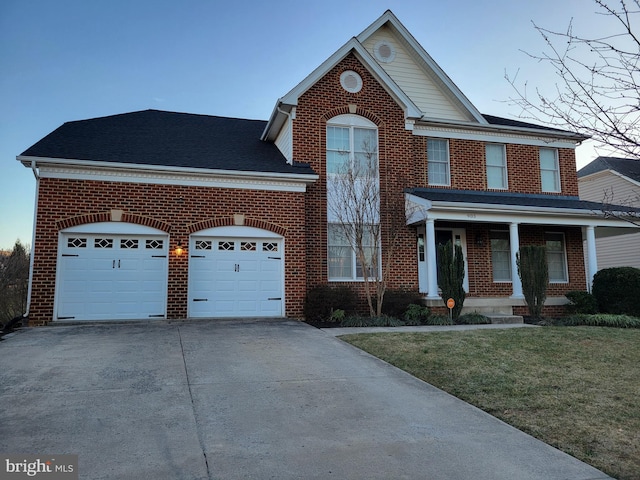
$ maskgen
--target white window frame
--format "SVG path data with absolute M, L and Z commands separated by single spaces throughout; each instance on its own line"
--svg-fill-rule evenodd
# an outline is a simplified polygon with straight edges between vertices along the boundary
M 364 281 L 363 268 L 358 260 L 353 235 L 345 235 L 345 228 L 342 224 L 334 222 L 329 222 L 327 230 L 327 270 L 328 280 L 332 282 L 359 281 Z M 332 259 L 338 260 L 341 258 L 347 258 L 347 256 L 341 257 L 331 257 L 331 249 L 334 247 L 348 248 L 349 256 L 349 267 L 351 274 L 350 276 L 331 276 Z M 348 243 L 337 245 L 331 245 L 331 229 L 334 228 L 339 231 L 341 236 L 352 237 L 347 239 Z M 377 248 L 371 244 L 364 247 L 377 251 L 378 279 L 381 275 L 381 250 L 379 244 Z
M 368 130 L 375 131 L 375 160 L 377 175 L 379 175 L 378 154 L 378 128 L 373 122 L 361 116 L 349 114 L 335 116 L 327 121 L 327 140 L 326 151 L 339 151 L 328 149 L 328 132 L 330 127 L 349 128 L 349 144 L 348 161 L 351 166 L 355 165 L 357 158 L 357 153 L 363 153 L 355 148 L 354 138 L 356 129 Z M 358 276 L 358 269 L 362 274 L 362 268 L 356 258 L 355 243 L 352 235 L 346 235 L 349 239 L 350 264 L 351 276 L 331 276 L 331 266 L 332 260 L 338 260 L 346 257 L 331 257 L 331 228 L 339 228 L 344 233 L 344 227 L 336 218 L 332 218 L 331 212 L 331 208 L 328 208 L 327 217 L 327 275 L 329 281 L 365 281 L 362 275 Z M 327 175 L 327 202 L 331 202 L 330 194 L 331 190 L 330 184 L 333 178 L 341 174 L 338 172 L 330 172 L 325 164 Z M 381 266 L 381 249 L 379 244 L 376 249 L 378 256 L 378 276 L 380 276 Z M 379 189 L 379 177 L 377 180 Z M 341 247 L 347 247 L 344 243 Z M 373 245 L 368 246 L 373 249 Z M 379 216 L 377 220 L 379 223 Z
M 487 188 L 495 190 L 504 190 L 508 189 L 507 159 L 506 156 L 506 147 L 504 144 L 488 143 L 485 146 L 485 158 L 486 166 Z M 490 171 L 495 171 L 500 173 L 500 185 L 490 185 L 490 178 L 492 178 L 489 174 Z M 497 157 L 490 155 L 490 150 L 496 151 L 500 151 L 501 155 L 499 159 L 500 163 L 489 163 L 497 158 Z
M 489 233 L 489 240 L 491 252 L 492 274 L 492 279 L 494 283 L 511 283 L 512 281 L 510 239 L 508 230 L 491 230 Z M 495 253 L 501 254 L 506 256 L 508 266 L 507 273 L 508 271 L 508 276 L 504 278 L 496 278 L 495 261 Z M 506 237 L 507 245 L 507 250 L 495 250 L 492 240 L 503 240 L 506 238 L 496 238 L 498 235 Z
M 450 140 L 441 138 L 427 138 L 427 177 L 429 185 L 446 186 L 451 186 L 450 158 L 449 141 Z M 429 155 L 430 147 L 429 149 L 430 143 L 443 142 L 445 147 L 446 160 L 431 158 L 435 155 Z M 444 165 L 446 177 L 445 182 L 436 181 L 431 172 L 431 166 Z M 439 177 L 441 175 L 439 171 L 438 173 Z
M 549 283 L 556 283 L 563 284 L 569 283 L 568 261 L 566 247 L 566 241 L 565 234 L 561 232 L 547 231 L 544 233 L 545 239 L 545 244 L 547 251 L 547 261 L 550 266 L 551 264 L 550 256 L 553 254 L 558 255 L 562 264 L 563 274 L 563 278 L 551 278 L 551 271 L 549 268 Z M 560 236 L 562 244 L 562 251 L 555 251 L 552 253 L 549 249 L 549 236 L 553 236 Z
M 558 149 L 554 148 L 543 148 L 542 146 L 539 150 L 539 158 L 541 182 L 541 186 L 542 192 L 555 193 L 561 192 L 561 185 Z M 543 165 L 543 154 L 546 152 L 551 152 L 553 156 L 553 169 Z M 545 182 L 545 178 L 551 178 L 553 185 L 549 185 L 549 180 Z

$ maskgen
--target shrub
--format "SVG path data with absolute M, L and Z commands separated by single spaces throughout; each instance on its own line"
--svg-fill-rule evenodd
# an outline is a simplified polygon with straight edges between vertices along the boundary
M 463 285 L 465 274 L 464 258 L 461 246 L 456 244 L 452 246 L 452 242 L 447 240 L 447 244 L 438 245 L 438 257 L 437 261 L 438 279 L 438 284 L 441 290 L 442 298 L 445 304 L 449 298 L 453 298 L 455 305 L 452 311 L 452 316 L 454 320 L 458 318 L 463 307 L 466 294 Z
M 599 309 L 601 313 L 623 314 L 640 317 L 640 269 L 631 267 L 615 267 L 601 270 L 596 273 L 593 280 L 592 294 L 596 297 Z
M 419 325 L 426 324 L 430 314 L 430 310 L 426 307 L 421 305 L 415 304 L 410 304 L 407 308 L 404 315 L 403 319 L 406 325 Z
M 473 313 L 465 314 L 460 316 L 457 321 L 458 324 L 476 325 L 479 324 L 490 324 L 491 320 L 487 317 L 481 314 L 475 312 Z
M 640 318 L 625 315 L 605 314 L 600 313 L 591 315 L 585 314 L 577 314 L 566 317 L 557 321 L 557 325 L 568 326 L 595 326 L 606 327 L 629 328 L 640 328 Z
M 382 308 L 382 314 L 392 316 L 398 318 L 402 318 L 409 306 L 414 305 L 422 306 L 424 303 L 423 295 L 416 290 L 396 289 L 398 290 L 387 290 L 384 296 Z
M 435 315 L 431 315 L 427 320 L 427 325 L 452 325 L 455 323 L 449 317 L 448 315 L 437 314 Z
M 571 291 L 566 293 L 566 298 L 571 302 L 565 306 L 568 313 L 573 314 L 594 314 L 598 312 L 598 304 L 595 296 L 585 291 Z
M 351 316 L 344 319 L 341 323 L 341 327 L 393 327 L 402 326 L 405 324 L 398 319 L 390 316 L 383 315 L 379 317 L 373 317 Z
M 540 319 L 546 298 L 546 292 L 548 284 L 548 265 L 546 255 L 546 246 L 539 246 L 531 245 L 529 246 L 522 246 L 516 256 L 517 268 L 522 284 L 523 293 L 527 304 L 530 315 L 535 319 Z
M 357 304 L 357 297 L 354 291 L 348 286 L 337 286 L 321 285 L 315 287 L 308 291 L 305 299 L 304 310 L 304 315 L 307 322 L 316 323 L 331 321 L 334 322 L 340 321 L 339 315 L 334 315 L 335 310 L 343 310 L 346 316 L 350 315 L 356 310 Z

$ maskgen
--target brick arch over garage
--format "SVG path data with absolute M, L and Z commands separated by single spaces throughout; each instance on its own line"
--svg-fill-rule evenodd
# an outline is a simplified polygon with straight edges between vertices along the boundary
M 217 227 L 230 226 L 240 226 L 237 218 L 233 216 L 228 217 L 222 217 L 209 219 L 192 224 L 188 226 L 189 235 L 199 231 Z M 249 217 L 244 217 L 243 220 L 242 226 L 254 227 L 264 230 L 270 231 L 284 238 L 287 228 L 277 224 Z
M 344 106 L 335 108 L 327 112 L 321 117 L 323 122 L 327 123 L 326 122 L 335 117 L 339 115 L 345 115 L 349 114 L 353 115 L 357 115 L 365 118 L 376 124 L 376 126 L 381 127 L 382 121 L 378 116 L 371 112 L 358 106 L 356 106 L 355 112 L 351 111 L 349 105 Z
M 80 225 L 93 223 L 106 222 L 119 222 L 130 223 L 153 228 L 169 233 L 171 229 L 171 225 L 165 222 L 149 217 L 132 214 L 125 212 L 106 211 L 98 213 L 85 214 L 67 218 L 56 222 L 56 227 L 60 230 Z

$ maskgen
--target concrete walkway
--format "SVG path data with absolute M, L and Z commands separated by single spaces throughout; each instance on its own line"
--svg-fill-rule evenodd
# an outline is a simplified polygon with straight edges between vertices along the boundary
M 609 478 L 601 472 L 509 426 L 491 416 L 343 342 L 328 333 L 294 321 L 267 321 L 127 324 L 36 328 L 24 330 L 0 342 L 0 453 L 79 454 L 80 479 L 355 479 L 592 480 Z

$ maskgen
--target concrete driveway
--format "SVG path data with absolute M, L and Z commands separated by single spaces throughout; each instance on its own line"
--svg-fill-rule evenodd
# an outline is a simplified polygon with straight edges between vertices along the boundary
M 131 324 L 34 328 L 22 331 L 0 342 L 0 453 L 78 454 L 80 479 L 472 479 L 476 480 L 519 479 L 605 479 L 609 476 L 530 437 L 475 408 L 313 327 L 292 321 L 259 321 Z

